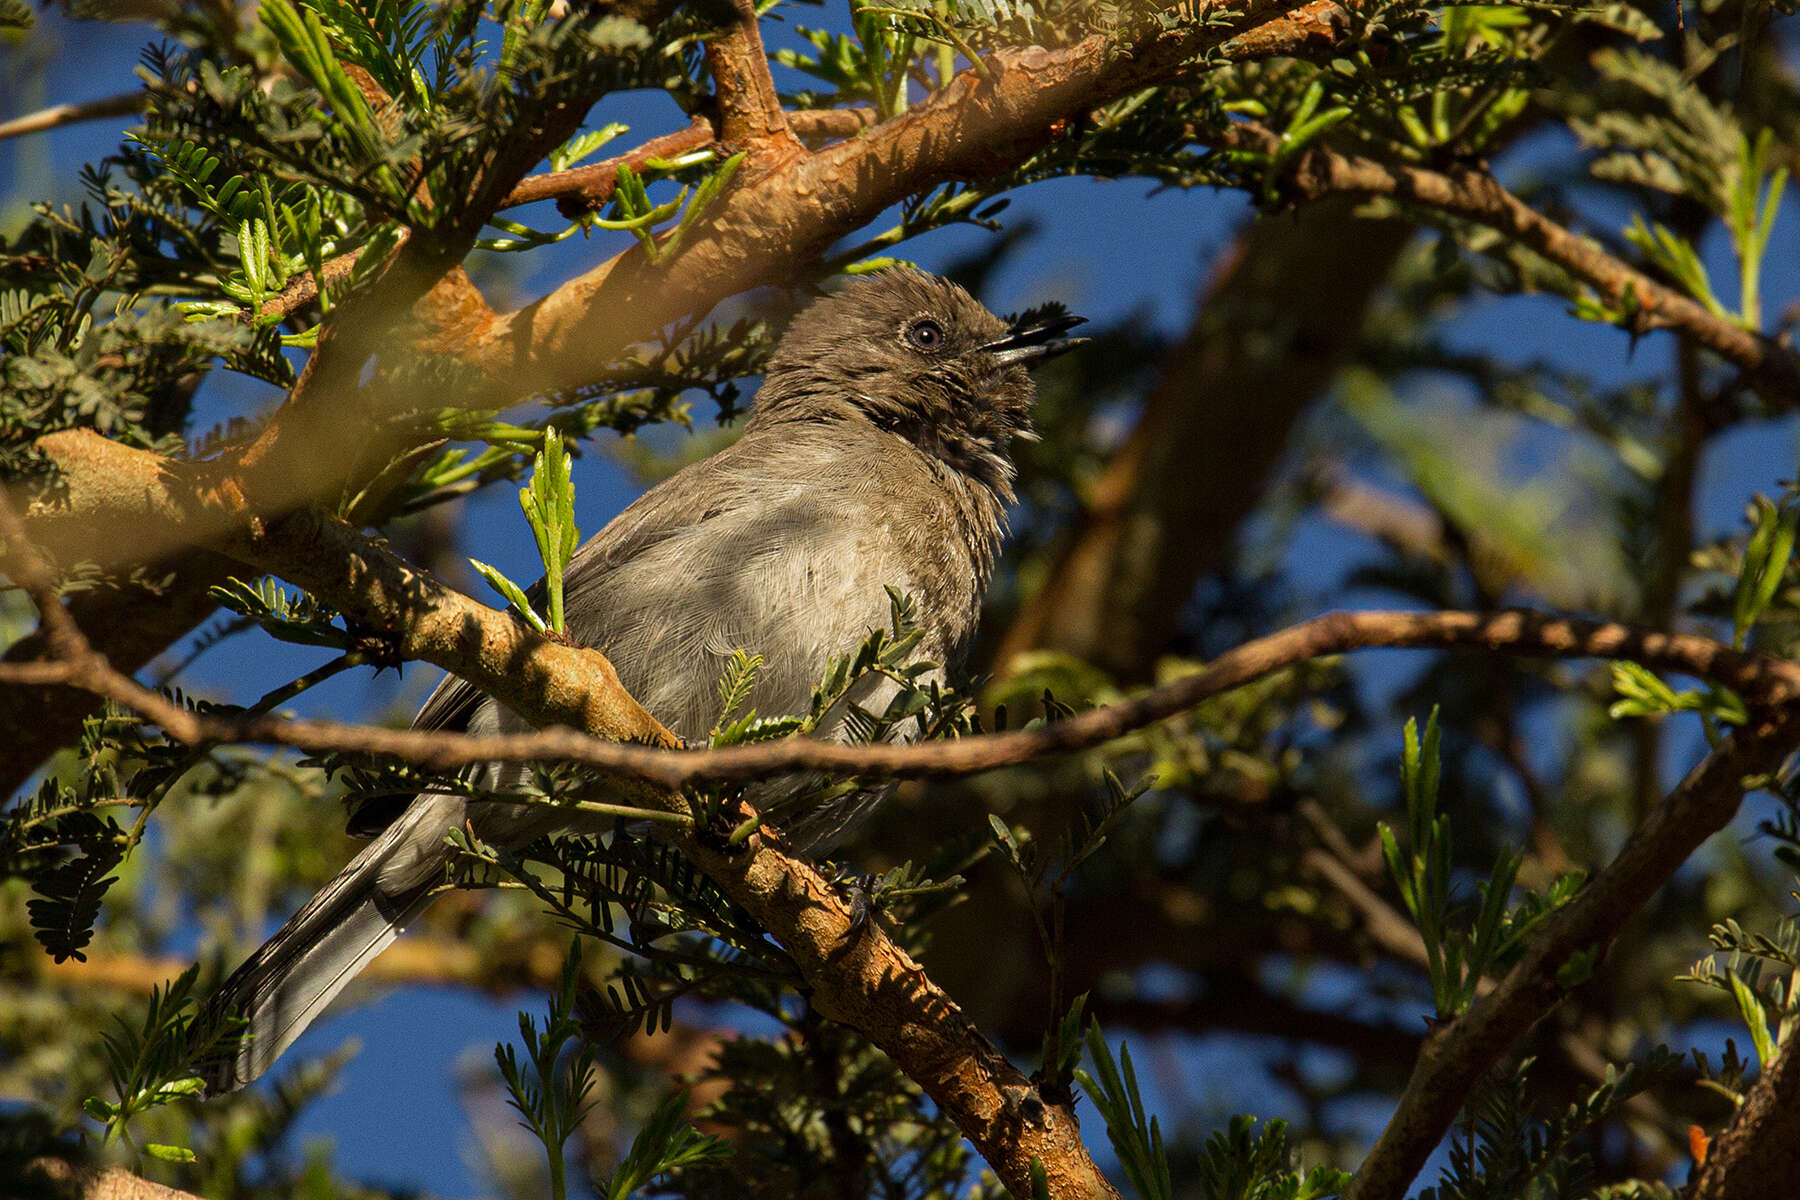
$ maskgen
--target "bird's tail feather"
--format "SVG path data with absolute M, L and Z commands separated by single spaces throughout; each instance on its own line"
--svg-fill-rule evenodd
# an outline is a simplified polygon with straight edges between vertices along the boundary
M 197 1067 L 211 1095 L 235 1091 L 262 1075 L 354 977 L 425 909 L 439 880 L 429 879 L 395 893 L 380 887 L 381 873 L 403 831 L 397 826 L 362 851 L 220 987 L 194 1025 L 195 1046 L 218 1039 L 218 1046 L 199 1050 Z M 233 1018 L 243 1022 L 232 1031 Z

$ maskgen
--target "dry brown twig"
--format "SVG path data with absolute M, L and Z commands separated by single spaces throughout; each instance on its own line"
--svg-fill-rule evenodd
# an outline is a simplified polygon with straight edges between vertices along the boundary
M 1448 214 L 1492 228 L 1591 286 L 1605 303 L 1616 310 L 1635 304 L 1633 332 L 1669 329 L 1736 365 L 1774 408 L 1785 410 L 1800 407 L 1800 357 L 1790 347 L 1708 311 L 1704 306 L 1625 263 L 1594 242 L 1545 217 L 1508 190 L 1484 167 L 1456 166 L 1440 171 L 1406 165 L 1394 165 L 1313 145 L 1299 153 L 1281 175 L 1281 186 L 1293 197 L 1310 201 L 1334 194 L 1387 198 Z M 1199 139 L 1221 147 L 1270 154 L 1279 146 L 1275 134 L 1252 122 L 1241 122 L 1224 135 Z
M 537 637 L 507 617 L 433 581 L 339 523 L 295 521 L 265 527 L 257 536 L 271 565 L 295 554 L 306 540 L 322 541 L 363 576 L 346 614 L 396 635 L 401 656 L 422 658 L 481 684 L 518 708 L 545 707 L 544 695 L 585 686 L 562 672 L 597 672 L 604 704 L 551 700 L 568 726 L 526 734 L 477 736 L 253 716 L 210 716 L 176 707 L 93 659 L 78 631 L 68 626 L 79 647 L 64 654 L 64 663 L 0 665 L 0 681 L 81 685 L 139 712 L 185 743 L 262 741 L 317 752 L 383 752 L 438 771 L 493 761 L 558 761 L 585 765 L 633 787 L 676 790 L 704 783 L 745 783 L 801 771 L 911 778 L 971 774 L 1094 747 L 1191 709 L 1201 702 L 1305 661 L 1358 649 L 1473 647 L 1501 653 L 1620 658 L 1725 684 L 1757 706 L 1782 706 L 1800 698 L 1800 663 L 1742 652 L 1706 638 L 1532 612 L 1332 613 L 1240 645 L 1199 672 L 1138 697 L 1031 729 L 934 743 L 850 745 L 796 739 L 716 750 L 670 750 L 678 742 L 624 693 L 604 657 Z M 289 568 L 284 575 L 321 596 L 336 599 L 331 579 Z M 20 528 L 15 515 L 0 505 L 9 542 Z M 23 580 L 35 598 L 47 592 L 29 582 L 42 568 L 30 566 Z M 600 723 L 601 737 L 575 732 Z

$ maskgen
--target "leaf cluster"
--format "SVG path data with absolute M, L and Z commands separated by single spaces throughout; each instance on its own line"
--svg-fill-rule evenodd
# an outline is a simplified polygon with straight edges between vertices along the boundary
M 1602 1082 L 1559 1111 L 1539 1116 L 1528 1082 L 1532 1059 L 1523 1060 L 1510 1070 L 1497 1071 L 1483 1082 L 1464 1110 L 1452 1139 L 1448 1162 L 1436 1185 L 1421 1192 L 1418 1200 L 1535 1200 L 1539 1197 L 1588 1195 L 1595 1182 L 1582 1139 L 1634 1097 L 1671 1080 L 1683 1059 L 1658 1046 L 1642 1059 L 1621 1069 L 1608 1066 Z
M 1423 940 L 1436 1011 L 1439 1018 L 1459 1015 L 1473 1003 L 1482 976 L 1505 968 L 1517 957 L 1530 930 L 1569 901 L 1584 880 L 1580 874 L 1562 875 L 1542 897 L 1528 892 L 1516 907 L 1510 899 L 1524 854 L 1514 848 L 1502 852 L 1489 877 L 1477 882 L 1475 912 L 1464 921 L 1451 898 L 1452 853 L 1450 819 L 1437 811 L 1440 767 L 1438 715 L 1433 711 L 1422 738 L 1414 720 L 1407 721 L 1401 774 L 1408 821 L 1408 850 L 1402 851 L 1395 830 L 1385 822 L 1378 825 L 1384 857 L 1405 906 Z M 1572 960 L 1564 969 L 1564 986 L 1578 983 L 1588 964 Z

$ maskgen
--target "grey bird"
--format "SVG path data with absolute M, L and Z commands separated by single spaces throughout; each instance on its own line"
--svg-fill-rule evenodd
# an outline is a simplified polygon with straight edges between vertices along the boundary
M 605 653 L 629 692 L 670 729 L 689 741 L 703 740 L 717 715 L 717 680 L 734 649 L 763 656 L 750 703 L 764 714 L 803 712 L 827 663 L 891 620 L 887 585 L 912 595 L 924 635 L 918 654 L 954 670 L 967 651 L 1013 497 L 1012 440 L 1031 437 L 1034 388 L 1026 368 L 1081 342 L 1062 336 L 1082 319 L 1065 315 L 1007 323 L 953 283 L 913 269 L 894 269 L 854 281 L 801 312 L 780 341 L 740 440 L 653 487 L 580 548 L 565 574 L 565 616 L 570 636 Z M 346 985 L 422 911 L 448 877 L 447 833 L 466 823 L 487 842 L 516 848 L 556 828 L 580 830 L 563 811 L 442 794 L 422 794 L 222 985 L 195 1026 L 198 1037 L 237 1016 L 244 1024 L 200 1065 L 211 1093 L 235 1090 L 262 1074 Z M 523 720 L 459 678 L 447 677 L 415 717 L 414 727 L 487 733 L 528 729 Z M 839 837 L 872 801 L 868 794 L 793 815 L 783 829 L 797 849 L 818 846 Z M 491 787 L 518 780 L 523 769 L 494 767 L 481 777 Z M 777 781 L 750 800 L 766 804 L 783 785 Z M 850 698 L 879 712 L 880 694 Z M 840 732 L 830 713 L 818 736 Z

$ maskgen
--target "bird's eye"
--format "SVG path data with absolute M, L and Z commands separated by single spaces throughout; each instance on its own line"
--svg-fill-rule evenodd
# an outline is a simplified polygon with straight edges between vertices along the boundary
M 935 320 L 923 319 L 913 323 L 906 331 L 906 339 L 915 348 L 925 351 L 935 351 L 943 345 L 946 337 L 942 328 Z

